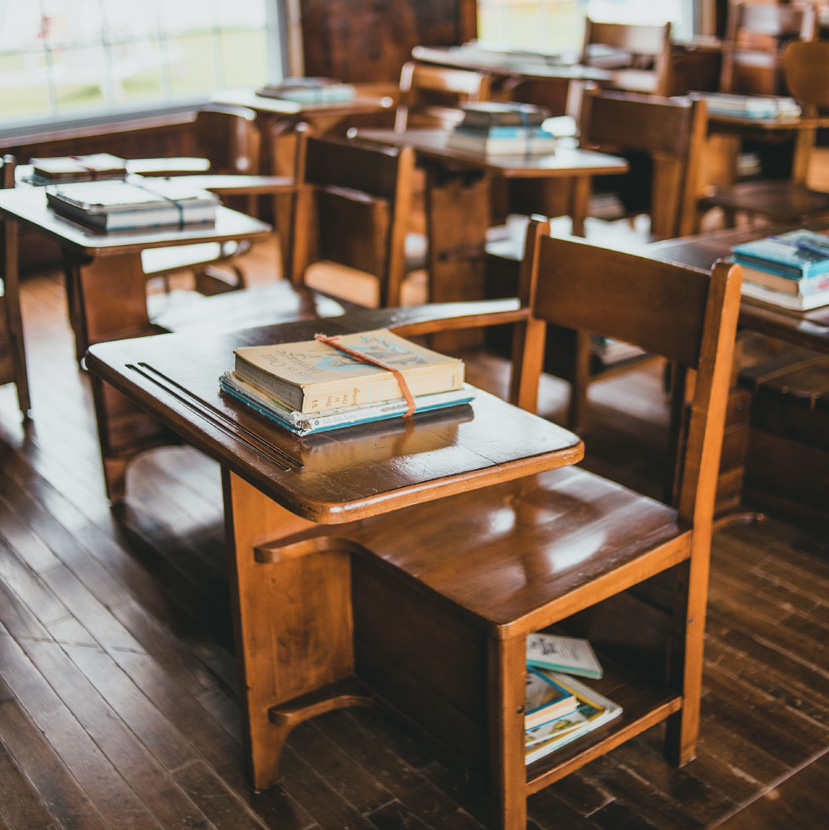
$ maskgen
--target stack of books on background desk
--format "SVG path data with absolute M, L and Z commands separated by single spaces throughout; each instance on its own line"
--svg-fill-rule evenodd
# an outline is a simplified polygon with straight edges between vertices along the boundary
M 602 675 L 602 669 L 588 640 L 538 632 L 527 637 L 527 659 L 525 725 L 525 761 L 528 765 L 608 723 L 622 713 L 621 707 L 578 680 L 573 675 L 599 679 Z
M 457 149 L 499 155 L 525 155 L 548 154 L 556 151 L 556 137 L 542 126 L 550 114 L 548 110 L 533 105 L 504 102 L 481 102 L 462 106 L 463 115 L 460 122 L 454 126 L 447 140 L 447 146 Z
M 352 100 L 356 96 L 356 91 L 353 85 L 340 82 L 330 78 L 312 77 L 290 77 L 277 84 L 265 86 L 257 90 L 256 94 L 260 96 L 302 103 L 316 103 L 346 101 Z
M 40 184 L 64 182 L 77 182 L 119 179 L 125 179 L 127 172 L 124 159 L 108 153 L 97 153 L 86 155 L 31 159 L 33 183 Z
M 761 95 L 747 95 L 707 92 L 693 92 L 690 96 L 706 100 L 709 114 L 746 118 L 763 119 L 798 119 L 802 113 L 800 107 L 793 98 L 783 96 Z
M 93 229 L 108 231 L 138 230 L 152 228 L 205 226 L 214 224 L 219 200 L 214 194 L 172 180 L 154 179 L 139 181 L 106 181 L 48 186 L 46 192 L 47 204 L 58 214 Z
M 294 433 L 303 435 L 399 417 L 406 413 L 408 405 L 398 381 L 392 372 L 352 357 L 323 342 L 313 340 L 236 349 L 234 369 L 220 377 L 221 388 L 227 393 Z M 471 402 L 476 391 L 464 383 L 464 363 L 458 359 L 442 355 L 399 337 L 384 329 L 342 335 L 337 342 L 400 370 L 414 399 L 416 412 L 430 411 Z
M 745 296 L 787 309 L 802 311 L 829 305 L 829 235 L 802 229 L 737 245 L 732 248 L 734 260 L 743 266 L 742 292 Z

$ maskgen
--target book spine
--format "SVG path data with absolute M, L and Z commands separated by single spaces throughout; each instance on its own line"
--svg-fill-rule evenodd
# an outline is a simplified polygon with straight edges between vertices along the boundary
M 223 376 L 220 381 L 222 389 L 298 435 L 306 435 L 338 428 L 400 417 L 407 409 L 405 401 L 396 401 L 369 407 L 363 407 L 351 412 L 341 412 L 329 415 L 311 416 L 302 417 L 300 413 L 287 413 L 277 402 L 269 403 L 267 397 L 255 394 L 241 387 L 231 379 Z M 460 390 L 423 396 L 420 400 L 416 399 L 416 412 L 427 412 L 467 403 L 473 400 L 475 395 L 473 388 L 467 386 Z

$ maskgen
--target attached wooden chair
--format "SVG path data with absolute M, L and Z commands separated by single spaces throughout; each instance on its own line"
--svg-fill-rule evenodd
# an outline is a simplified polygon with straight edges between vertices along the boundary
M 817 122 L 815 126 L 796 129 L 796 141 L 791 177 L 783 179 L 766 179 L 738 182 L 730 186 L 716 188 L 699 201 L 700 214 L 713 208 L 721 208 L 726 218 L 726 224 L 733 225 L 740 213 L 773 221 L 800 225 L 829 219 L 829 193 L 812 189 L 808 185 L 809 170 L 817 132 Z M 794 41 L 786 47 L 783 57 L 783 71 L 786 85 L 803 110 L 803 119 L 815 119 L 829 112 L 829 43 L 822 41 Z
M 612 233 L 615 245 L 633 249 L 649 241 L 688 235 L 694 232 L 707 125 L 706 105 L 703 101 L 607 91 L 592 88 L 585 91 L 581 143 L 583 147 L 629 157 L 633 171 L 625 176 L 609 177 L 601 183 L 604 193 L 619 205 L 619 211 L 604 218 L 617 220 L 610 224 L 598 218 L 574 216 L 572 226 L 576 231 L 586 228 L 586 236 L 601 242 Z M 545 370 L 569 381 L 571 390 L 567 426 L 578 431 L 584 427 L 589 383 L 627 369 L 639 362 L 639 357 L 610 362 L 599 347 L 602 341 L 592 338 L 588 332 L 559 327 L 549 332 Z M 516 265 L 506 260 L 520 255 L 497 243 L 488 247 L 491 290 L 495 296 L 507 296 L 513 293 Z M 638 214 L 649 215 L 649 232 L 643 233 L 627 224 L 619 231 L 620 219 L 632 219 Z
M 414 158 L 411 148 L 396 148 L 337 138 L 313 138 L 301 129 L 297 155 L 297 177 L 299 181 L 292 217 L 289 279 L 210 297 L 193 297 L 193 303 L 172 306 L 152 318 L 155 332 L 201 329 L 207 334 L 214 331 L 277 322 L 339 315 L 355 305 L 306 286 L 305 278 L 311 264 L 321 261 L 371 273 L 379 286 L 379 303 L 397 305 L 404 272 L 404 238 L 410 203 Z M 125 498 L 127 464 L 134 455 L 157 445 L 170 443 L 170 433 L 118 393 L 93 379 L 107 496 L 114 503 Z
M 779 95 L 789 95 L 783 76 L 782 57 L 786 45 L 793 40 L 814 40 L 817 36 L 818 11 L 814 5 L 797 3 L 783 4 L 764 2 L 742 2 L 738 0 L 730 3 L 726 24 L 726 34 L 722 49 L 720 89 L 724 93 Z
M 585 35 L 581 60 L 583 64 L 607 69 L 611 74 L 611 79 L 604 84 L 607 88 L 625 91 L 668 96 L 671 90 L 671 24 L 634 24 L 598 22 L 587 18 L 585 22 Z
M 470 70 L 438 66 L 410 61 L 402 66 L 399 87 L 400 98 L 395 117 L 394 130 L 400 133 L 408 128 L 435 127 L 449 127 L 458 122 L 461 115 L 457 107 L 462 104 L 485 100 L 489 97 L 490 79 L 486 73 Z
M 0 384 L 15 383 L 19 406 L 24 420 L 29 419 L 31 407 L 21 314 L 17 267 L 6 267 L 7 262 L 17 262 L 18 228 L 16 222 L 0 222 L 2 231 L 3 273 L 0 279 Z M 15 173 L 16 159 L 10 155 L 5 155 L 0 163 L 0 170 L 3 188 L 15 187 Z
M 530 299 L 530 315 L 517 328 L 513 393 L 523 408 L 534 409 L 548 323 L 569 325 L 633 342 L 692 371 L 697 382 L 677 452 L 679 474 L 675 505 L 668 506 L 575 466 L 465 493 L 461 483 L 454 495 L 355 523 L 313 529 L 258 546 L 255 559 L 287 567 L 305 553 L 341 558 L 349 574 L 355 674 L 367 687 L 367 699 L 382 702 L 426 734 L 443 753 L 465 768 L 492 798 L 492 826 L 501 830 L 524 830 L 527 825 L 527 797 L 661 721 L 667 720 L 666 754 L 676 764 L 694 759 L 698 733 L 707 588 L 714 498 L 740 296 L 740 267 L 719 261 L 710 273 L 594 246 L 582 240 L 553 238 L 544 222 L 530 226 L 521 288 Z M 526 767 L 524 760 L 525 651 L 527 634 L 549 628 L 591 640 L 605 669 L 604 679 L 588 683 L 624 708 L 622 718 Z M 318 692 L 271 709 L 278 750 L 291 727 L 316 713 L 360 700 L 352 693 L 322 709 Z M 423 325 L 394 327 L 403 336 L 422 333 Z

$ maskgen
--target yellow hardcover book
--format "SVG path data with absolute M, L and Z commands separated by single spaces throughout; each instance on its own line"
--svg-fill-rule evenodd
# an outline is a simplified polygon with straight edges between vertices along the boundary
M 235 350 L 235 372 L 243 379 L 259 387 L 294 409 L 304 412 L 318 412 L 336 408 L 382 402 L 405 397 L 395 376 L 391 371 L 360 361 L 323 342 L 312 340 L 243 348 Z M 414 396 L 460 389 L 464 381 L 464 366 L 461 360 L 443 355 L 415 344 L 384 329 L 343 335 L 338 339 L 340 343 L 400 371 Z

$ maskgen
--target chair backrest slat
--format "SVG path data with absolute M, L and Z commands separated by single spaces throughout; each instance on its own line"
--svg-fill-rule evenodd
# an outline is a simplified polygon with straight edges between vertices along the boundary
M 650 160 L 652 173 L 650 192 L 651 233 L 654 238 L 671 238 L 692 233 L 695 227 L 706 143 L 707 109 L 705 101 L 605 91 L 594 88 L 585 92 L 582 116 L 582 146 L 617 154 L 646 153 Z M 641 174 L 641 170 L 627 175 Z
M 695 372 L 694 395 L 687 410 L 687 422 L 678 429 L 680 445 L 676 451 L 678 491 L 675 499 L 681 515 L 689 522 L 710 522 L 712 517 L 740 301 L 741 267 L 721 260 L 710 272 L 597 246 L 581 239 L 549 237 L 549 222 L 534 219 L 529 225 L 526 249 L 533 263 L 525 261 L 525 279 L 534 281 L 530 322 L 520 331 L 514 357 L 518 377 L 512 392 L 521 405 L 532 409 L 539 380 L 543 338 L 538 332 L 549 322 L 632 343 Z
M 414 153 L 409 147 L 389 147 L 356 139 L 311 137 L 300 131 L 297 171 L 298 187 L 292 219 L 290 272 L 293 284 L 302 286 L 307 267 L 322 259 L 370 273 L 380 279 L 380 305 L 399 305 L 401 288 L 405 274 L 405 237 L 411 202 L 414 171 Z
M 600 247 L 581 240 L 543 237 L 538 242 L 540 265 L 534 314 L 545 321 L 629 342 L 674 362 L 695 368 L 700 346 L 703 314 L 709 283 L 707 272 Z

